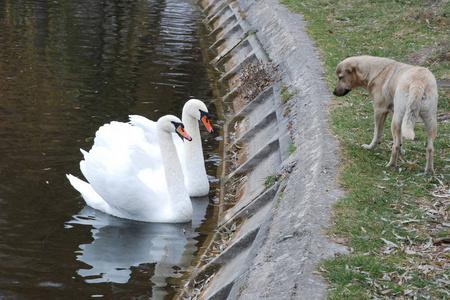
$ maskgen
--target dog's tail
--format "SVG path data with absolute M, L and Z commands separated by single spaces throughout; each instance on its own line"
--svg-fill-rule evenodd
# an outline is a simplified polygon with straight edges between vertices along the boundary
M 406 111 L 402 121 L 402 133 L 403 137 L 409 140 L 414 140 L 415 135 L 414 130 L 414 126 L 419 113 L 419 106 L 424 94 L 424 86 L 411 86 L 409 92 L 408 100 L 406 98 L 407 104 Z

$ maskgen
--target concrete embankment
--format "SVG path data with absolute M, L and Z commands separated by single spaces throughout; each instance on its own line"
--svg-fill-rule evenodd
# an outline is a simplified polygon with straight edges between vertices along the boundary
M 191 278 L 179 295 L 181 299 L 198 297 L 202 299 L 320 299 L 326 295 L 326 286 L 315 270 L 320 259 L 344 252 L 345 248 L 330 241 L 324 235 L 324 228 L 328 225 L 332 204 L 344 193 L 336 185 L 337 142 L 330 133 L 327 118 L 327 105 L 331 100 L 330 93 L 321 77 L 323 71 L 312 42 L 305 32 L 305 25 L 300 15 L 291 13 L 276 0 L 261 0 L 257 1 L 199 0 L 198 5 L 204 10 L 206 23 L 216 41 L 213 46 L 218 55 L 212 62 L 224 71 L 221 81 L 229 88 L 222 98 L 232 112 L 224 125 L 224 165 L 221 180 L 221 208 L 217 233 L 211 241 L 193 270 Z M 251 73 L 257 73 L 266 76 L 273 75 L 273 82 L 265 81 L 264 90 L 255 97 L 243 96 L 246 79 L 257 85 L 265 78 L 252 78 Z M 246 78 L 242 73 L 250 73 Z

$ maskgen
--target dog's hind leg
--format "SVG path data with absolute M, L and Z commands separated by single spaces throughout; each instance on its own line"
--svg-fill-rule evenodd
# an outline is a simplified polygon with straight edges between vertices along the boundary
M 387 110 L 378 109 L 374 107 L 375 110 L 374 115 L 374 134 L 373 139 L 369 145 L 365 144 L 361 145 L 364 149 L 373 150 L 376 148 L 381 141 L 382 133 L 383 135 L 383 130 L 387 115 L 389 111 Z
M 437 115 L 433 114 L 429 117 L 424 117 L 423 120 L 425 124 L 427 131 L 428 138 L 427 139 L 426 157 L 426 161 L 425 172 L 430 174 L 434 174 L 433 160 L 434 152 L 434 145 L 433 147 L 434 142 L 437 132 L 437 123 L 436 116 Z
M 391 128 L 393 138 L 393 142 L 391 155 L 389 163 L 385 166 L 390 167 L 395 167 L 397 166 L 397 162 L 398 156 L 400 153 L 402 149 L 402 134 L 401 130 L 402 120 L 401 115 L 400 117 L 398 113 L 394 112 Z

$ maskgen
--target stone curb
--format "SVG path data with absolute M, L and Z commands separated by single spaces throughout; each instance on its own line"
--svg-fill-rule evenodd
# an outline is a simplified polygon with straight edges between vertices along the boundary
M 220 81 L 230 87 L 222 100 L 232 108 L 234 114 L 227 118 L 224 127 L 224 158 L 231 155 L 233 159 L 225 159 L 221 181 L 219 223 L 218 232 L 201 258 L 184 290 L 178 294 L 180 299 L 320 299 L 326 296 L 326 286 L 315 270 L 320 259 L 348 251 L 343 247 L 331 242 L 323 234 L 323 228 L 328 225 L 332 203 L 344 194 L 336 185 L 337 143 L 328 130 L 327 116 L 330 94 L 321 78 L 322 69 L 312 42 L 304 31 L 305 25 L 300 15 L 291 13 L 275 0 L 249 1 L 199 0 L 198 4 L 206 15 L 205 22 L 211 29 L 211 34 L 216 40 L 212 47 L 219 54 L 211 61 L 224 71 Z M 256 64 L 272 63 L 277 67 L 276 75 L 282 80 L 270 85 L 252 101 L 244 101 L 240 95 L 239 72 L 251 63 Z M 282 85 L 287 86 L 293 95 L 288 101 L 282 100 L 279 89 Z M 272 186 L 265 186 L 264 182 L 269 177 L 273 179 Z M 288 149 L 293 146 L 297 149 L 290 154 Z

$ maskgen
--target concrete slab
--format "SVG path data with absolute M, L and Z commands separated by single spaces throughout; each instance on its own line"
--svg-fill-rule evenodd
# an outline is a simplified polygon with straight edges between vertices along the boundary
M 332 203 L 345 194 L 336 185 L 337 142 L 329 132 L 327 104 L 330 100 L 330 93 L 320 75 L 323 71 L 312 42 L 304 31 L 305 25 L 300 15 L 292 13 L 275 0 L 213 0 L 198 0 L 199 6 L 204 7 L 205 20 L 217 42 L 213 46 L 218 54 L 212 62 L 225 71 L 220 82 L 228 85 L 229 94 L 223 95 L 223 102 L 232 111 L 225 124 L 225 160 L 222 177 L 221 205 L 222 210 L 217 231 L 229 231 L 230 224 L 240 224 L 231 239 L 225 244 L 221 253 L 212 258 L 207 250 L 185 288 L 191 287 L 210 270 L 214 271 L 214 277 L 209 278 L 201 293 L 194 296 L 201 299 L 323 299 L 326 294 L 326 285 L 314 271 L 320 259 L 348 251 L 343 247 L 331 242 L 323 234 L 324 227 L 328 226 Z M 250 63 L 270 62 L 277 66 L 276 77 L 282 80 L 268 87 L 256 99 L 244 101 L 239 96 L 239 72 Z M 287 102 L 282 100 L 278 89 L 282 82 L 295 94 Z M 272 187 L 265 187 L 264 182 L 268 175 L 275 179 Z M 209 245 L 209 251 L 218 240 L 217 236 Z M 287 152 L 291 144 L 297 148 L 291 153 Z M 187 294 L 180 292 L 180 299 L 185 299 Z M 234 206 L 228 203 L 231 196 Z

